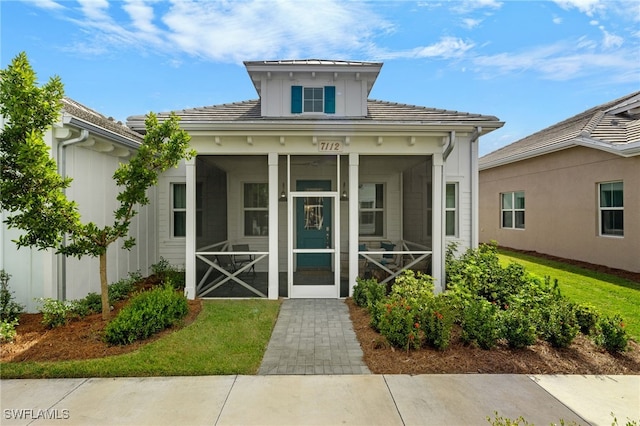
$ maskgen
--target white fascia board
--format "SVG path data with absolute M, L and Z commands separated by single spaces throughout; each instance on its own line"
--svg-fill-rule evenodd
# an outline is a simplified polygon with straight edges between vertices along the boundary
M 346 128 L 353 132 L 372 131 L 386 133 L 402 131 L 447 133 L 452 130 L 459 132 L 473 132 L 478 127 L 482 127 L 484 134 L 501 127 L 505 123 L 501 122 L 415 122 L 381 121 L 339 120 L 313 121 L 284 121 L 280 120 L 274 121 L 264 121 L 227 122 L 197 122 L 181 121 L 180 124 L 183 129 L 189 131 L 239 131 L 248 132 L 271 131 L 283 132 L 296 131 L 315 131 L 322 129 L 340 132 L 342 128 Z
M 101 136 L 116 144 L 129 148 L 138 150 L 142 142 L 140 142 L 94 124 L 65 113 L 63 116 L 63 123 L 87 130 L 91 133 Z

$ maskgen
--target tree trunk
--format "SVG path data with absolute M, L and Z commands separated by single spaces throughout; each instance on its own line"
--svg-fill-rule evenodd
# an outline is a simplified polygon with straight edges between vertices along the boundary
M 102 317 L 102 319 L 106 321 L 110 319 L 111 312 L 108 295 L 107 268 L 107 254 L 105 249 L 105 252 L 99 255 L 100 282 L 101 286 Z

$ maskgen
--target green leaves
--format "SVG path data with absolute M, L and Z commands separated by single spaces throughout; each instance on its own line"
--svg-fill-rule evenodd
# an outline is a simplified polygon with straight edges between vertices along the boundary
M 16 241 L 18 246 L 32 246 L 42 249 L 59 246 L 64 232 L 70 232 L 80 222 L 76 204 L 67 200 L 63 191 L 70 185 L 70 180 L 62 178 L 57 172 L 57 167 L 50 155 L 49 148 L 43 140 L 44 133 L 59 117 L 63 88 L 59 78 L 55 77 L 41 87 L 36 86 L 36 74 L 29 65 L 26 54 L 20 53 L 5 70 L 0 70 L 0 113 L 8 120 L 0 136 L 0 159 L 2 164 L 0 176 L 0 208 L 11 213 L 5 221 L 9 227 L 21 229 L 26 232 Z

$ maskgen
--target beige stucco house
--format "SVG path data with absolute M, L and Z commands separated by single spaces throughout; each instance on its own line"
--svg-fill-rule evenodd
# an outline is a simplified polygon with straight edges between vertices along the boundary
M 496 117 L 374 100 L 367 98 L 379 75 L 383 63 L 310 59 L 300 60 L 244 62 L 259 99 L 176 111 L 182 127 L 191 135 L 191 144 L 198 156 L 163 176 L 158 187 L 158 238 L 159 256 L 186 267 L 186 292 L 189 297 L 293 297 L 332 298 L 349 296 L 358 276 L 369 272 L 389 280 L 405 269 L 417 269 L 433 274 L 438 290 L 444 287 L 444 250 L 449 241 L 457 241 L 464 248 L 478 244 L 477 193 L 477 153 L 479 137 L 504 125 Z M 137 131 L 144 131 L 144 115 L 128 117 L 127 126 Z
M 484 156 L 479 160 L 480 180 L 480 242 L 495 240 L 502 246 L 542 253 L 640 273 L 640 92 L 636 92 L 590 109 Z

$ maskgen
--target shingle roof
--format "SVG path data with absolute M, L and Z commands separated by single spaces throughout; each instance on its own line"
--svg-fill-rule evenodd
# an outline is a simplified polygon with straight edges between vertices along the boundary
M 63 111 L 74 117 L 108 131 L 124 137 L 133 141 L 140 143 L 142 142 L 142 138 L 141 134 L 129 128 L 121 122 L 116 122 L 113 118 L 109 118 L 86 106 L 70 98 L 66 97 L 62 99 Z
M 265 121 L 285 120 L 290 121 L 346 120 L 403 122 L 412 123 L 433 123 L 437 124 L 475 122 L 481 121 L 486 122 L 494 122 L 501 125 L 497 117 L 485 115 L 439 109 L 396 103 L 374 100 L 368 100 L 368 115 L 364 117 L 354 117 L 324 116 L 320 119 L 316 117 L 303 115 L 282 117 L 261 117 L 261 109 L 260 100 L 250 100 L 242 102 L 200 107 L 175 111 L 176 115 L 180 116 L 182 123 Z M 145 116 L 132 116 L 127 119 L 128 124 L 134 128 L 138 127 Z M 158 113 L 159 119 L 168 117 L 169 112 Z
M 628 153 L 636 156 L 636 144 L 640 143 L 640 92 L 635 92 L 623 97 L 592 108 L 481 157 L 479 161 L 479 168 L 484 169 L 489 168 L 544 154 L 576 145 L 587 146 L 612 152 Z

